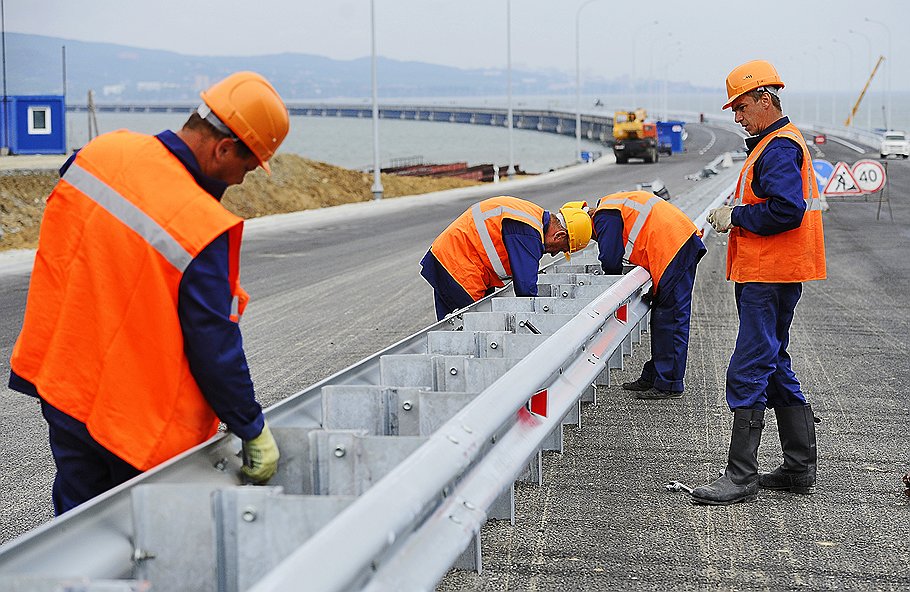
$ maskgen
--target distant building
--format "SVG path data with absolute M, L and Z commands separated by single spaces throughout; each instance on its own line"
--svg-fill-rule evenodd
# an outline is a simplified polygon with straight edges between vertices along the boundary
M 66 154 L 66 144 L 65 101 L 63 95 L 35 95 L 31 96 L 7 96 L 5 108 L 0 108 L 0 138 L 3 147 L 8 147 L 10 154 Z

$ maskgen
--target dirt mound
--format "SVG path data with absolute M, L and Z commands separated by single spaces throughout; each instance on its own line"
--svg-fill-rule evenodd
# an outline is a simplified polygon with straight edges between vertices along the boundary
M 229 188 L 223 200 L 226 207 L 239 216 L 249 218 L 372 200 L 372 174 L 358 172 L 307 159 L 291 154 L 280 154 L 271 160 L 272 175 L 268 176 L 261 170 L 250 173 L 242 185 Z M 0 176 L 0 250 L 36 247 L 39 229 L 46 198 L 59 178 L 56 171 L 8 171 Z M 474 185 L 479 183 L 455 178 L 399 177 L 392 175 L 381 175 L 385 198 L 390 198 Z

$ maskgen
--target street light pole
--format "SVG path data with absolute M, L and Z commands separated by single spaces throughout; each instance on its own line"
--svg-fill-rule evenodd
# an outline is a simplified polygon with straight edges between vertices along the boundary
M 821 61 L 818 55 L 822 48 L 817 48 L 816 53 L 810 53 L 815 59 L 817 64 L 816 69 L 817 85 L 817 89 L 815 93 L 815 119 L 814 123 L 817 124 L 821 123 L 820 118 L 820 97 L 822 86 L 821 80 L 822 72 Z
M 886 122 L 885 127 L 891 126 L 892 118 L 892 64 L 893 58 L 891 38 L 891 31 L 887 24 L 866 17 L 865 21 L 879 25 L 885 28 L 888 35 L 888 54 L 887 58 L 888 84 L 888 95 L 887 102 L 888 106 L 887 110 L 888 118 L 887 116 L 888 122 Z
M 866 71 L 870 71 L 873 66 L 872 57 L 872 50 L 871 41 L 868 36 L 856 30 L 850 29 L 848 33 L 858 35 L 864 38 L 867 44 L 867 67 Z M 867 99 L 867 129 L 871 130 L 871 96 L 869 101 Z
M 637 40 L 640 36 L 644 36 L 646 38 L 650 38 L 650 35 L 633 35 L 631 47 L 632 51 L 632 70 L 631 74 L 632 82 L 632 108 L 635 109 L 639 108 L 637 93 L 637 61 L 636 57 L 637 53 Z M 660 20 L 654 20 L 649 24 L 642 28 L 646 30 L 653 26 L 656 26 L 660 24 Z
M 2 44 L 2 101 L 3 137 L 1 143 L 0 154 L 4 155 L 9 152 L 10 141 L 9 134 L 10 129 L 8 107 L 6 67 L 5 19 L 5 9 L 3 0 L 0 0 L 0 44 Z
M 507 92 L 508 109 L 507 107 L 508 129 L 509 159 L 509 165 L 507 171 L 507 175 L 509 179 L 514 178 L 515 173 L 513 151 L 513 121 L 512 98 L 512 82 L 511 59 L 511 0 L 507 0 L 507 84 L 508 88 Z
M 835 38 L 831 39 L 834 43 L 838 43 L 842 45 L 847 49 L 848 55 L 848 61 L 849 65 L 848 70 L 848 85 L 852 84 L 853 76 L 853 54 L 852 49 L 849 44 L 842 40 Z M 836 125 L 837 120 L 836 116 L 833 116 Z M 849 99 L 848 101 L 848 110 L 849 108 Z M 836 88 L 835 90 L 835 97 L 836 95 Z
M 375 14 L 374 5 L 374 0 L 370 0 L 370 6 L 371 28 L 371 60 L 372 106 L 373 142 L 373 164 L 374 180 L 371 190 L 373 194 L 374 200 L 381 200 L 383 196 L 383 187 L 381 181 L 381 172 L 379 154 L 379 138 L 378 121 L 379 117 L 377 93 L 376 58 Z
M 575 162 L 581 162 L 581 107 L 580 94 L 581 86 L 580 63 L 580 17 L 582 9 L 589 4 L 598 0 L 587 0 L 578 7 L 576 14 L 576 110 L 576 122 L 575 131 L 576 141 Z

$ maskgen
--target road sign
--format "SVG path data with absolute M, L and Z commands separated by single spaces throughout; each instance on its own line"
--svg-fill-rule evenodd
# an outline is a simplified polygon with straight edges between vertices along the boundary
M 837 196 L 862 195 L 863 191 L 860 187 L 846 163 L 842 162 L 838 162 L 833 171 L 823 192 L 827 196 Z
M 852 168 L 852 174 L 861 190 L 866 193 L 874 193 L 882 189 L 886 181 L 886 173 L 882 164 L 876 161 L 865 159 L 856 162 Z
M 819 193 L 822 193 L 829 180 L 834 169 L 834 165 L 827 161 L 822 159 L 814 160 L 812 161 Z

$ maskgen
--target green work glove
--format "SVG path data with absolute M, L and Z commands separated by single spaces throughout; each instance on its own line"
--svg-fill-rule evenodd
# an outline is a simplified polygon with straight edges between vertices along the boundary
M 242 446 L 243 456 L 242 473 L 251 481 L 258 484 L 268 481 L 276 472 L 280 454 L 278 447 L 266 422 L 259 436 L 244 442 Z

